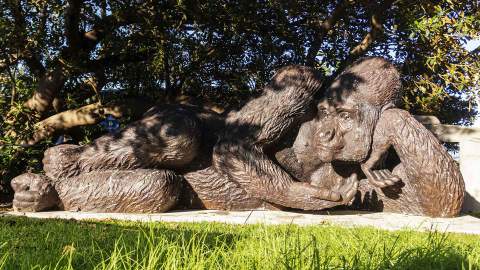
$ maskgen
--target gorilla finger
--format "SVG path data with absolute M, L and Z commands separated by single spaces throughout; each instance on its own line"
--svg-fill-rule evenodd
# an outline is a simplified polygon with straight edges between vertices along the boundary
M 394 180 L 393 182 L 390 178 L 386 179 L 385 178 L 384 182 L 387 186 L 391 186 L 395 184 Z
M 345 194 L 344 199 L 345 202 L 349 202 L 353 199 L 356 194 L 358 190 L 358 182 L 356 182 L 353 186 L 351 190 L 350 190 Z
M 354 183 L 358 182 L 358 175 L 355 173 L 354 173 L 349 177 L 347 178 L 347 182 L 350 183 Z
M 369 182 L 376 187 L 382 188 L 386 186 L 384 182 L 376 179 L 379 179 L 376 177 L 371 177 L 373 178 L 368 178 Z
M 342 185 L 341 183 L 338 183 L 332 187 L 332 190 L 337 191 L 341 190 L 343 186 Z
M 17 201 L 19 200 L 14 199 L 12 203 L 14 208 L 15 209 L 19 210 L 24 209 L 32 209 L 35 205 L 35 203 L 31 202 Z
M 382 182 L 383 176 L 380 171 L 374 171 L 373 170 L 372 175 L 376 182 Z
M 334 201 L 341 201 L 342 197 L 340 193 L 332 191 L 330 194 L 329 199 L 329 200 Z
M 382 170 L 377 173 L 382 176 L 379 179 L 379 181 L 383 182 L 385 186 L 390 186 L 394 184 L 395 183 L 392 179 L 392 174 L 387 170 Z
M 390 179 L 394 176 L 390 170 L 383 170 L 383 172 L 386 178 L 390 178 Z
M 376 187 L 383 188 L 389 185 L 387 180 L 388 180 L 390 176 L 390 172 L 387 170 L 376 170 L 372 172 L 373 177 L 374 175 L 374 180 L 372 184 L 374 184 Z
M 27 202 L 34 202 L 38 200 L 39 199 L 39 195 L 37 192 L 29 191 L 23 191 L 14 194 L 14 199 L 18 201 Z
M 383 181 L 382 182 L 390 176 L 384 171 L 386 170 L 377 170 L 376 173 L 378 176 L 379 181 Z
M 323 189 L 319 189 L 315 197 L 320 199 L 332 201 L 337 201 L 341 200 L 341 195 L 337 192 L 331 191 L 333 190 Z
M 399 176 L 392 174 L 392 178 L 391 176 L 392 181 L 396 182 L 400 182 L 401 180 L 401 178 Z
M 392 173 L 390 170 L 384 170 L 384 172 L 383 172 L 385 176 L 385 178 L 387 178 L 392 181 L 395 182 L 401 181 L 400 180 L 400 178 Z
M 389 186 L 393 186 L 394 185 L 401 180 L 398 176 L 392 175 L 389 176 L 389 177 L 385 179 L 385 181 Z
M 358 181 L 357 180 L 357 175 L 355 174 L 353 174 L 345 180 L 345 184 L 341 187 L 342 193 L 345 193 L 352 189 L 356 185 Z

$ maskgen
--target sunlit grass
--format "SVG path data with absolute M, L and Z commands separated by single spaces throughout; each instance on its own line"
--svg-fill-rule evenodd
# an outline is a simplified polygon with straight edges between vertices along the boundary
M 85 222 L 4 217 L 0 221 L 0 268 L 5 269 L 217 269 L 414 269 L 480 269 L 480 237 L 471 235 L 434 233 L 424 233 L 409 231 L 389 232 L 372 228 L 358 228 L 352 229 L 326 225 L 308 227 L 251 225 L 239 226 L 210 223 L 189 224 L 114 222 Z

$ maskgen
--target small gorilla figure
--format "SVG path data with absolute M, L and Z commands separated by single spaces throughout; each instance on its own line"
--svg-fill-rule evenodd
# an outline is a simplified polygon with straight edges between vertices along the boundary
M 241 110 L 231 112 L 224 117 L 211 112 L 188 106 L 167 106 L 151 109 L 142 120 L 133 123 L 117 134 L 103 136 L 86 146 L 64 145 L 48 149 L 43 160 L 45 175 L 24 174 L 13 179 L 12 186 L 15 191 L 14 208 L 21 211 L 40 211 L 52 208 L 104 212 L 162 212 L 171 209 L 181 197 L 187 206 L 211 209 L 251 209 L 262 207 L 309 209 L 318 210 L 344 204 L 353 198 L 357 190 L 358 182 L 355 175 L 346 178 L 342 185 L 327 189 L 296 181 L 271 160 L 267 153 L 269 148 L 281 141 L 289 131 L 308 119 L 313 103 L 313 97 L 320 87 L 320 76 L 311 68 L 290 66 L 279 70 L 261 96 L 248 102 Z M 186 183 L 182 183 L 177 173 L 184 175 Z
M 369 159 L 361 166 L 364 173 L 371 182 L 379 183 L 391 181 L 396 183 L 398 178 L 402 180 L 401 193 L 392 187 L 382 189 L 375 188 L 379 200 L 383 201 L 383 211 L 425 215 L 435 217 L 454 217 L 460 213 L 464 197 L 465 188 L 463 179 L 457 164 L 435 137 L 421 124 L 406 111 L 398 109 L 390 109 L 383 112 L 376 127 L 373 139 L 372 149 Z M 393 175 L 383 170 L 375 171 L 371 170 L 390 148 L 393 147 L 401 162 L 393 170 Z
M 459 214 L 464 196 L 464 183 L 457 164 L 433 135 L 407 112 L 393 107 L 400 94 L 400 85 L 399 74 L 393 65 L 381 58 L 372 57 L 359 60 L 341 74 L 327 91 L 326 97 L 318 103 L 318 113 L 315 118 L 302 124 L 298 135 L 292 147 L 279 151 L 276 155 L 278 162 L 288 171 L 298 179 L 305 179 L 313 185 L 325 188 L 335 187 L 343 178 L 344 171 L 361 171 L 350 162 L 361 164 L 361 169 L 367 177 L 368 181 L 360 180 L 358 199 L 353 202 L 353 207 L 377 211 L 384 211 L 440 217 L 451 217 Z M 392 172 L 388 169 L 372 170 L 392 145 L 401 161 Z M 317 150 L 314 154 L 312 149 Z

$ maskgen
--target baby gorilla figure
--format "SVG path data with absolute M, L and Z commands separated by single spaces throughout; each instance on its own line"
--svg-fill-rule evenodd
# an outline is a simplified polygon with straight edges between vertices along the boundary
M 289 208 L 318 210 L 344 204 L 352 199 L 358 189 L 355 174 L 349 177 L 334 189 L 319 187 L 296 181 L 272 160 L 267 150 L 284 139 L 287 133 L 308 119 L 314 102 L 314 96 L 321 86 L 320 76 L 311 68 L 291 66 L 279 70 L 261 96 L 250 101 L 240 111 L 233 111 L 223 116 L 191 106 L 166 106 L 151 109 L 144 118 L 131 124 L 117 134 L 101 136 L 88 146 L 62 145 L 48 149 L 43 160 L 45 175 L 24 174 L 13 179 L 12 186 L 15 192 L 14 209 L 21 211 L 40 211 L 53 208 L 78 211 L 115 212 L 164 212 L 176 205 L 181 196 L 188 206 L 212 209 L 253 209 L 261 207 Z
M 381 58 L 372 57 L 359 60 L 341 74 L 326 92 L 326 97 L 317 104 L 318 112 L 315 118 L 303 124 L 292 147 L 284 149 L 276 154 L 278 162 L 288 171 L 299 179 L 305 179 L 314 185 L 331 189 L 344 181 L 341 175 L 354 173 L 364 173 L 368 180 L 360 180 L 358 197 L 353 203 L 352 208 L 441 217 L 451 217 L 459 214 L 464 196 L 464 183 L 457 164 L 433 135 L 407 112 L 393 107 L 400 94 L 400 84 L 399 75 L 394 66 Z M 376 170 L 372 170 L 392 146 L 401 162 L 391 171 L 380 165 Z M 354 164 L 361 164 L 360 168 Z

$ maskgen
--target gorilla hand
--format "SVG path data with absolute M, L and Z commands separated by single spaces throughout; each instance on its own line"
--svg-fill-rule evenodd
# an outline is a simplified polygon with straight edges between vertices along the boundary
M 343 183 L 338 183 L 334 188 L 333 186 L 333 190 L 340 194 L 341 194 L 341 200 L 342 204 L 347 204 L 352 201 L 357 192 L 358 186 L 358 178 L 356 173 L 353 173 L 351 176 L 346 179 Z
M 362 170 L 367 177 L 368 181 L 374 186 L 377 187 L 382 188 L 395 185 L 397 182 L 401 181 L 400 177 L 397 176 L 393 174 L 390 170 L 386 169 L 378 170 L 373 170 L 368 167 L 368 165 L 362 164 L 361 166 Z

